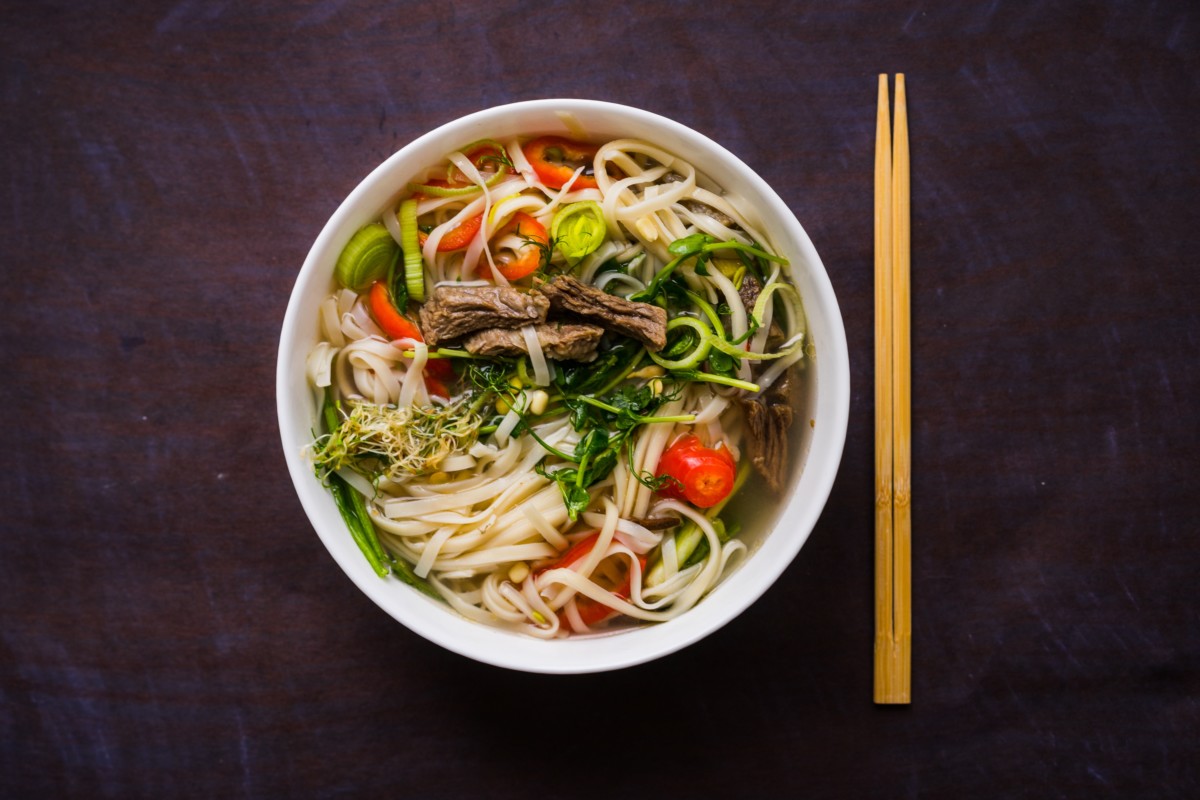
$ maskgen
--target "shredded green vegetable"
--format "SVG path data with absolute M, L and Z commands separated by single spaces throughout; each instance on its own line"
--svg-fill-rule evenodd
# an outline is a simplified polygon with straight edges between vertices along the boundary
M 379 406 L 367 403 L 354 404 L 349 414 L 314 444 L 314 461 L 318 469 L 326 473 L 348 468 L 372 480 L 381 477 L 396 480 L 434 473 L 448 455 L 468 449 L 476 440 L 482 417 L 468 407 L 464 399 L 446 406 L 410 407 Z

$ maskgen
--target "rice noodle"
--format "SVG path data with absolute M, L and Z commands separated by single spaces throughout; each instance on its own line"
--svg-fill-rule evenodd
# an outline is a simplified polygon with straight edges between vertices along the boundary
M 533 325 L 527 325 L 520 328 L 522 333 L 534 371 L 534 379 L 536 384 L 540 386 L 547 386 L 551 379 L 548 365 L 536 331 Z

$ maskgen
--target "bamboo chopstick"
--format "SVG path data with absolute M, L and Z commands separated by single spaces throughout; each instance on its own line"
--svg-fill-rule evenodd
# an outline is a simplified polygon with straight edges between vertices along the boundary
M 876 629 L 874 702 L 884 704 L 902 704 L 911 702 L 911 442 L 910 345 L 910 239 L 909 148 L 904 74 L 895 75 L 895 131 L 890 131 L 887 75 L 879 75 L 875 177 L 875 299 L 876 328 L 875 349 L 876 386 Z

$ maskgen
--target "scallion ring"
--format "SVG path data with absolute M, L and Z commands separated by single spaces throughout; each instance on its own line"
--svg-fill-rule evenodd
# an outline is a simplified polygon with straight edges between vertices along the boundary
M 692 350 L 679 359 L 665 359 L 653 352 L 648 353 L 652 360 L 667 370 L 687 370 L 695 368 L 706 359 L 715 340 L 711 330 L 700 320 L 694 317 L 680 316 L 669 321 L 666 327 L 668 334 L 673 330 L 683 327 L 690 327 L 699 334 L 699 342 Z

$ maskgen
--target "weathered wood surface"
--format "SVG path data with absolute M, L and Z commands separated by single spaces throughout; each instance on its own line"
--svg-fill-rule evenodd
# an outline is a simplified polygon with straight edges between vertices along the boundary
M 7 423 L 0 567 L 0 795 L 11 797 L 241 797 L 398 795 L 412 797 L 1078 797 L 1194 797 L 1200 794 L 1200 629 L 1196 516 L 1200 335 L 1197 225 L 1200 15 L 1188 2 L 1086 4 L 776 3 L 181 3 L 9 3 L 0 17 L 0 306 L 0 393 Z M 308 247 L 338 202 L 377 163 L 418 134 L 467 112 L 515 99 L 574 95 L 624 102 L 670 116 L 719 140 L 761 173 L 795 210 L 823 256 L 844 311 L 852 354 L 853 408 L 843 468 L 818 527 L 796 561 L 756 606 L 709 639 L 653 664 L 603 676 L 551 678 L 504 672 L 442 651 L 393 622 L 345 579 L 311 530 L 285 472 L 274 414 L 274 353 L 288 293 Z M 872 706 L 872 165 L 876 73 L 908 74 L 913 199 L 914 705 Z

